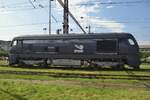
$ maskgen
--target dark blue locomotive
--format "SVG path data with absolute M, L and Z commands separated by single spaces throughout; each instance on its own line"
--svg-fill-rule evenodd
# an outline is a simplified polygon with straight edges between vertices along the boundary
M 84 35 L 80 34 L 58 35 L 43 35 L 37 36 L 39 35 L 33 36 L 22 36 L 14 38 L 11 45 L 9 60 L 10 65 L 17 64 L 22 60 L 44 60 L 46 64 L 47 60 L 64 59 L 81 60 L 79 61 L 95 62 L 93 61 L 100 62 L 104 61 L 106 62 L 108 61 L 117 62 L 122 65 L 126 64 L 135 69 L 139 69 L 140 64 L 139 51 L 139 47 L 135 39 L 131 34 L 127 33 L 99 33 L 95 34 L 88 34 Z

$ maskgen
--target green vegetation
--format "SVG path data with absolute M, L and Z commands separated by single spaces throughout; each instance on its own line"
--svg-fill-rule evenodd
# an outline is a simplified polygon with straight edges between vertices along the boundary
M 146 59 L 149 57 L 150 57 L 150 52 L 140 52 L 140 57 L 142 62 L 145 63 L 150 63 L 150 60 Z
M 150 96 L 150 91 L 143 89 L 129 89 L 131 88 L 123 89 L 125 88 L 120 89 L 116 89 L 104 87 L 98 88 L 94 88 L 86 86 L 76 85 L 61 84 L 57 83 L 49 84 L 36 83 L 28 82 L 23 82 L 5 81 L 0 81 L 0 99 L 3 100 L 30 100 L 53 100 L 149 100 Z
M 1 48 L 0 49 L 0 57 L 5 56 L 3 57 L 7 57 L 8 56 L 8 52 Z
M 126 70 L 127 71 L 121 70 L 110 70 L 109 68 L 105 70 L 102 69 L 98 70 L 88 70 L 84 68 L 81 69 L 83 70 L 77 69 L 71 69 L 53 68 L 47 69 L 33 68 L 27 67 L 29 68 L 21 67 L 12 67 L 7 65 L 7 62 L 1 61 L 0 62 L 0 100 L 36 100 L 34 99 L 41 100 L 111 100 L 109 99 L 116 100 L 149 100 L 150 96 L 150 87 L 149 89 L 150 83 L 150 65 L 146 64 L 142 65 L 140 71 Z
M 150 52 L 141 52 L 140 55 L 141 58 L 145 58 L 150 57 Z

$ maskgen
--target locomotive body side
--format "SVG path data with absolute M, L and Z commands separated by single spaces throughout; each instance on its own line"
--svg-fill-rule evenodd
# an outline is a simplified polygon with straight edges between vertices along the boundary
M 120 62 L 124 64 L 127 64 L 132 67 L 138 69 L 140 64 L 139 55 L 139 49 L 138 45 L 136 41 L 132 35 L 127 33 L 118 34 L 114 33 L 109 33 L 111 34 L 101 34 L 81 35 L 58 35 L 50 36 L 30 36 L 20 37 L 14 38 L 12 42 L 12 46 L 10 50 L 10 54 L 9 61 L 11 65 L 16 64 L 18 64 L 20 60 L 43 60 L 48 59 L 52 60 L 57 59 L 69 59 L 85 61 L 99 61 L 97 62 L 106 61 L 111 61 Z

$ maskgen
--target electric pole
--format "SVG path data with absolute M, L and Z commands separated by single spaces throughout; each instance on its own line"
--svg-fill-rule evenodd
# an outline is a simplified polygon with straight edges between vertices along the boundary
M 91 34 L 91 26 L 89 24 L 88 30 L 89 28 L 88 33 Z
M 52 1 L 54 0 L 49 0 L 49 35 L 51 35 L 51 1 Z
M 69 5 L 68 0 L 64 0 L 64 17 L 63 30 L 63 34 L 69 34 Z
M 85 35 L 86 33 L 86 32 L 77 20 L 74 16 L 69 10 L 68 8 L 68 13 L 70 16 L 79 27 L 83 32 Z M 57 0 L 60 5 L 64 8 L 65 7 L 63 2 L 61 1 L 63 0 Z M 68 27 L 69 27 L 69 26 L 68 25 Z

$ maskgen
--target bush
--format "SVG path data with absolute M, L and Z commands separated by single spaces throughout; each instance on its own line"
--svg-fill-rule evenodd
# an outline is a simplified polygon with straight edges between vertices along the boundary
M 141 58 L 145 58 L 150 57 L 150 52 L 140 52 L 140 56 Z
M 144 63 L 148 63 L 150 61 L 146 59 L 149 57 L 150 57 L 150 52 L 140 52 L 140 57 L 142 62 Z
M 0 49 L 0 57 L 4 56 L 2 57 L 8 57 L 8 52 L 1 48 Z

